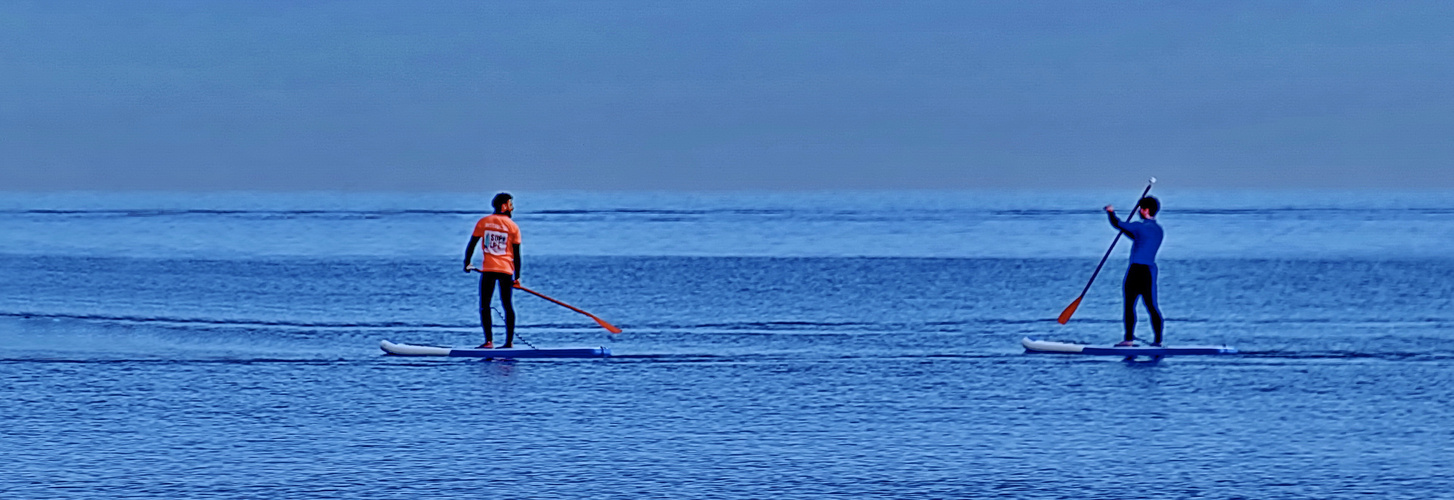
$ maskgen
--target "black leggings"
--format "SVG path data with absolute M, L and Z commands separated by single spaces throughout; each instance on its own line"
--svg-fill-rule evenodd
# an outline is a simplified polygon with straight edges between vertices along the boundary
M 513 279 L 511 274 L 483 272 L 480 282 L 480 304 L 479 311 L 486 342 L 492 342 L 492 316 L 490 310 L 490 302 L 497 283 L 500 290 L 501 303 L 504 310 L 506 331 L 507 335 L 506 345 L 513 344 L 516 317 L 512 301 Z
M 1130 341 L 1134 339 L 1134 330 L 1136 322 L 1135 306 L 1137 296 L 1141 297 L 1150 316 L 1155 336 L 1153 341 L 1158 344 L 1162 342 L 1163 335 L 1163 319 L 1157 304 L 1156 281 L 1156 269 L 1144 264 L 1130 264 L 1124 282 L 1124 295 L 1125 303 L 1124 312 L 1125 340 Z

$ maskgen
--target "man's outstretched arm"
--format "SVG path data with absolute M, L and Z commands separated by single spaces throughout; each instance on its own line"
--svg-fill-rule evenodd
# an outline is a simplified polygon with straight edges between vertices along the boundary
M 1129 238 L 1134 239 L 1136 238 L 1136 234 L 1119 219 L 1115 213 L 1112 206 L 1108 205 L 1105 208 L 1107 214 L 1111 225 Z

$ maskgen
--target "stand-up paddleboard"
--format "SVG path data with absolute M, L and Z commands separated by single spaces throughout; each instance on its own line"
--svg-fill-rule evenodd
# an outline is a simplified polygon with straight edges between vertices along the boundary
M 438 356 L 517 359 L 522 358 L 604 358 L 610 355 L 609 349 L 604 347 L 569 348 L 548 348 L 544 349 L 526 348 L 500 348 L 494 349 L 460 348 L 398 344 L 383 339 L 379 345 L 387 354 L 407 356 Z
M 1113 345 L 1087 345 L 1059 342 L 1038 340 L 1030 337 L 1026 337 L 1021 342 L 1028 353 L 1037 353 L 1111 355 L 1131 357 L 1138 356 L 1197 355 L 1237 354 L 1237 350 L 1227 346 L 1160 346 L 1137 345 L 1125 347 L 1117 347 Z

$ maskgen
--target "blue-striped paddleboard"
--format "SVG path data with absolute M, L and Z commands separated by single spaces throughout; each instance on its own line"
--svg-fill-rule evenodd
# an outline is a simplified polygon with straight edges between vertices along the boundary
M 563 348 L 516 348 L 502 349 L 457 348 L 403 344 L 382 340 L 379 345 L 387 354 L 406 356 L 437 356 L 509 359 L 532 358 L 604 358 L 610 355 L 610 349 L 603 347 Z
M 1039 340 L 1030 337 L 1026 337 L 1021 341 L 1027 353 L 1079 354 L 1098 355 L 1110 355 L 1130 357 L 1139 356 L 1200 355 L 1236 354 L 1237 350 L 1227 346 L 1164 346 L 1158 347 L 1139 344 L 1127 347 L 1117 347 L 1113 345 L 1089 345 Z

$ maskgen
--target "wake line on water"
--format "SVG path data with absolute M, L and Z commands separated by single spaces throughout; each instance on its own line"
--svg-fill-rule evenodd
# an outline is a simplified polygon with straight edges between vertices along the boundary
M 1451 326 L 1451 320 L 1447 318 L 1411 318 L 1393 319 L 1339 318 L 1310 318 L 1276 319 L 1271 318 L 1257 319 L 1239 319 L 1235 320 L 1196 318 L 1166 318 L 1167 323 L 1208 324 L 1231 326 L 1246 325 L 1326 325 L 1345 326 L 1376 325 L 1383 328 L 1395 326 Z M 1102 320 L 1090 320 L 1111 323 L 1121 323 L 1120 319 L 1112 321 Z
M 480 328 L 479 323 L 444 323 L 391 321 L 387 322 L 320 322 L 265 320 L 230 320 L 194 318 L 120 315 L 18 312 L 0 312 L 0 316 L 28 320 L 62 320 L 185 327 L 236 328 L 266 328 L 288 330 L 376 330 L 384 333 L 437 330 L 446 331 L 474 331 Z M 756 322 L 689 325 L 664 323 L 646 324 L 623 324 L 626 328 L 643 332 L 682 331 L 712 329 L 736 333 L 780 334 L 793 332 L 847 334 L 853 332 L 843 332 L 842 328 L 850 328 L 855 332 L 924 331 L 899 324 L 855 323 L 825 323 L 784 321 L 780 322 Z M 550 330 L 595 330 L 596 326 L 579 323 L 521 323 L 516 326 L 526 332 L 533 329 Z M 933 331 L 954 331 L 941 329 Z
M 59 319 L 108 322 L 224 326 L 231 327 L 266 327 L 344 329 L 470 329 L 479 327 L 478 323 L 447 323 L 390 321 L 384 322 L 349 322 L 258 320 L 237 320 L 152 316 L 22 312 L 0 312 L 0 316 L 24 319 Z M 695 324 L 659 323 L 625 324 L 629 328 L 644 330 L 672 330 L 715 329 L 731 331 L 820 331 L 847 328 L 870 331 L 896 330 L 923 330 L 912 326 L 928 326 L 932 327 L 1042 323 L 1054 321 L 1053 318 L 1028 320 L 1003 320 L 999 319 L 910 323 L 831 322 L 785 321 L 710 323 Z M 575 329 L 587 326 L 580 323 L 520 323 L 519 328 Z
M 134 364 L 138 363 L 160 365 L 194 364 L 243 365 L 280 363 L 323 366 L 360 364 L 359 360 L 336 358 L 323 359 L 313 358 L 235 358 L 217 357 L 195 358 L 153 358 L 0 358 L 0 364 Z
M 711 330 L 735 333 L 780 334 L 793 332 L 847 334 L 859 332 L 921 332 L 952 333 L 998 326 L 1023 326 L 1055 323 L 1055 318 L 1029 319 L 980 319 L 912 323 L 775 321 L 700 323 L 647 323 L 621 324 L 628 331 L 649 332 Z M 259 328 L 337 330 L 378 330 L 388 332 L 403 330 L 441 330 L 454 331 L 479 329 L 479 324 L 471 321 L 455 323 L 389 321 L 373 322 L 308 321 L 245 319 L 228 320 L 224 319 L 126 315 L 25 312 L 0 312 L 0 317 L 34 320 L 63 320 L 180 326 L 201 326 L 225 328 Z M 1252 325 L 1376 325 L 1382 327 L 1401 325 L 1443 326 L 1450 324 L 1449 320 L 1437 318 L 1403 319 L 1285 319 L 1225 320 L 1168 318 L 1168 321 L 1193 324 Z M 525 329 L 577 330 L 592 327 L 581 323 L 519 323 L 518 328 Z M 1121 324 L 1121 319 L 1083 318 L 1075 321 L 1092 324 Z
M 1388 361 L 1435 362 L 1454 360 L 1454 352 L 1410 352 L 1406 351 L 1386 352 L 1323 351 L 1307 351 L 1303 352 L 1283 351 L 1244 351 L 1232 356 L 1256 360 L 1260 359 L 1275 360 L 1355 360 L 1362 359 Z
M 226 320 L 191 318 L 109 315 L 50 313 L 0 312 L 0 317 L 9 317 L 23 319 L 73 320 L 141 324 L 190 325 L 201 325 L 223 327 L 263 327 L 331 329 L 377 329 L 388 330 L 411 329 L 456 329 L 479 328 L 478 323 L 463 323 L 455 324 L 433 323 L 384 322 L 364 323 L 342 322 L 310 322 L 263 320 Z M 556 328 L 561 329 L 583 327 L 579 324 L 519 324 L 519 328 Z

